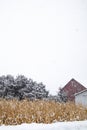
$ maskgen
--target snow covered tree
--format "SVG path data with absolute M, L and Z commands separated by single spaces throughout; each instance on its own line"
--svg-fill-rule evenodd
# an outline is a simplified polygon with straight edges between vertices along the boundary
M 33 99 L 39 99 L 46 98 L 48 95 L 48 91 L 46 91 L 45 87 L 46 86 L 42 84 L 44 83 L 38 83 L 32 80 L 33 79 L 28 79 L 23 75 L 18 75 L 14 80 L 14 77 L 10 75 L 6 75 L 8 76 L 1 76 L 0 79 L 0 97 L 8 99 L 16 98 L 21 100 L 22 99 L 26 98 Z
M 1 94 L 0 95 L 0 96 L 4 98 L 9 98 L 7 97 L 12 96 L 14 83 L 14 77 L 10 75 L 6 75 L 8 76 L 1 76 L 0 79 L 0 93 L 3 93 Z M 11 94 L 11 95 L 10 96 L 10 94 Z
M 23 94 L 23 97 L 26 97 L 32 99 L 39 99 L 46 98 L 48 95 L 48 91 L 46 91 L 45 86 L 41 83 L 37 84 L 39 83 L 32 81 L 34 80 L 29 80 L 29 82 L 26 87 L 27 88 L 23 88 L 22 90 Z
M 58 93 L 59 101 L 62 102 L 67 102 L 68 99 L 67 94 L 66 92 L 62 91 L 62 89 L 60 88 Z

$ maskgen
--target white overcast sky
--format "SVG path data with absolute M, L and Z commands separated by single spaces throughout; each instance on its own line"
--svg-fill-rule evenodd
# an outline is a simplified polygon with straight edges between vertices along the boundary
M 71 78 L 74 78 L 87 87 L 87 0 L 0 0 L 0 75 L 11 74 L 15 76 L 19 74 L 22 74 L 38 82 L 43 82 L 46 86 L 47 90 L 50 90 L 50 93 L 55 94 L 58 90 L 59 87 L 63 87 Z

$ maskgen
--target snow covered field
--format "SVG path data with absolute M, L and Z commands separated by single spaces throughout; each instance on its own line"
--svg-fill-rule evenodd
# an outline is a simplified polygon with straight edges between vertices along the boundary
M 3 126 L 5 125 L 0 126 L 0 130 L 87 130 L 87 121 L 77 121 L 73 122 L 61 122 L 50 124 L 38 124 L 34 123 L 30 124 L 25 124 L 14 126 Z

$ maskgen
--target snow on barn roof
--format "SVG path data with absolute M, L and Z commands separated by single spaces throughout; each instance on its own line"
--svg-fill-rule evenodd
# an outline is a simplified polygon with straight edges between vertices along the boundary
M 76 96 L 83 93 L 87 91 L 87 89 L 83 90 L 79 92 L 74 94 Z

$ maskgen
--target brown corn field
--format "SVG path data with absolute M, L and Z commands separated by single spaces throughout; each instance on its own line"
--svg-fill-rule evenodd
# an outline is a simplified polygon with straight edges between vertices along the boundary
M 7 125 L 15 125 L 23 123 L 51 123 L 59 121 L 76 121 L 83 120 L 87 119 L 87 109 L 83 107 L 80 105 L 76 105 L 73 103 L 60 103 L 52 101 L 46 101 L 40 100 L 32 101 L 24 100 L 20 101 L 16 100 L 7 100 L 1 99 L 0 102 L 0 125 L 4 124 Z

